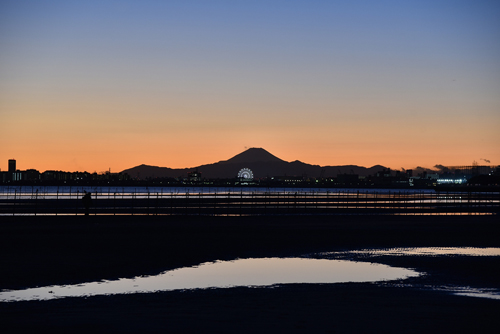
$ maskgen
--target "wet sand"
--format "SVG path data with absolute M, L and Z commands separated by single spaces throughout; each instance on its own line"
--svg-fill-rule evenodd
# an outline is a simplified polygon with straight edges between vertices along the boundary
M 0 231 L 2 235 L 0 265 L 0 289 L 7 289 L 71 283 L 158 273 L 166 270 L 218 259 L 228 260 L 247 257 L 296 256 L 311 253 L 366 248 L 446 246 L 500 247 L 498 217 L 490 216 L 372 216 L 184 217 L 130 217 L 0 217 Z M 17 332 L 21 329 L 36 331 L 69 332 L 192 332 L 349 332 L 482 332 L 500 326 L 500 301 L 459 296 L 417 288 L 426 285 L 452 284 L 499 288 L 499 260 L 493 257 L 476 258 L 464 257 L 416 257 L 407 258 L 382 258 L 382 263 L 425 271 L 429 274 L 415 281 L 416 288 L 404 288 L 391 285 L 363 283 L 312 285 L 300 284 L 286 285 L 275 288 L 238 288 L 164 292 L 160 293 L 63 299 L 48 301 L 0 303 L 0 332 Z

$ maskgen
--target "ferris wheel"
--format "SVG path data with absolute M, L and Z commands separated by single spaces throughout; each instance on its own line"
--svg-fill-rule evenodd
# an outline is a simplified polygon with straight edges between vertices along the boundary
M 248 180 L 253 180 L 253 175 L 252 171 L 248 168 L 242 168 L 238 173 L 238 178 Z

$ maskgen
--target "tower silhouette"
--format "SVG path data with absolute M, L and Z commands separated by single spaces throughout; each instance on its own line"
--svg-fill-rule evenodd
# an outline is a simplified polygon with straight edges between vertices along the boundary
M 8 164 L 8 172 L 10 173 L 14 173 L 16 170 L 16 160 L 14 159 L 9 159 Z

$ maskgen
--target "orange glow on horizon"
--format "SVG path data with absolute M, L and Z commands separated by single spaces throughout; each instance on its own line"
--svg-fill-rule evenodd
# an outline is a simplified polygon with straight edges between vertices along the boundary
M 239 114 L 221 111 L 227 115 L 223 118 L 211 119 L 203 116 L 202 110 L 209 115 L 216 111 L 201 106 L 190 116 L 183 113 L 166 115 L 159 113 L 153 116 L 143 117 L 140 113 L 124 112 L 118 116 L 108 111 L 121 108 L 107 104 L 90 105 L 78 102 L 45 103 L 37 106 L 25 103 L 11 104 L 14 115 L 0 126 L 2 149 L 0 153 L 0 169 L 7 170 L 7 159 L 15 158 L 19 169 L 24 169 L 102 172 L 109 170 L 116 172 L 142 164 L 173 168 L 189 168 L 229 159 L 251 147 L 261 147 L 285 161 L 299 160 L 306 163 L 324 166 L 351 165 L 370 167 L 377 164 L 396 169 L 410 169 L 419 166 L 430 168 L 437 164 L 448 165 L 470 165 L 474 160 L 483 165 L 482 158 L 490 160 L 492 165 L 500 163 L 500 141 L 499 124 L 471 116 L 449 120 L 444 117 L 435 117 L 431 123 L 428 118 L 386 117 L 364 115 L 323 116 L 323 122 L 310 118 L 305 118 L 297 111 L 286 116 L 282 113 L 265 115 L 259 114 L 243 120 Z M 4 126 L 14 124 L 21 119 L 22 123 L 18 126 Z M 39 110 L 36 114 L 28 113 L 31 109 Z
M 111 169 L 111 172 L 118 172 L 142 164 L 172 168 L 190 168 L 229 159 L 245 150 L 245 146 L 233 145 L 228 148 L 221 147 L 210 150 L 204 150 L 194 145 L 188 149 L 172 147 L 165 148 L 161 151 L 153 153 L 142 150 L 143 145 L 139 144 L 120 149 L 104 148 L 97 152 L 81 148 L 76 155 L 72 142 L 67 144 L 61 144 L 46 150 L 41 150 L 34 154 L 28 150 L 6 155 L 1 154 L 4 158 L 0 165 L 3 171 L 7 170 L 7 159 L 16 159 L 18 170 L 36 169 L 42 172 L 46 170 L 82 171 L 102 173 Z M 430 168 L 439 163 L 446 166 L 471 165 L 474 160 L 481 165 L 497 165 L 493 159 L 489 164 L 474 156 L 477 152 L 472 146 L 468 151 L 457 154 L 450 154 L 445 157 L 438 152 L 430 154 L 424 150 L 418 152 L 408 153 L 404 145 L 397 147 L 392 147 L 390 151 L 372 151 L 359 149 L 353 152 L 346 148 L 338 148 L 333 152 L 319 149 L 315 151 L 305 148 L 293 148 L 276 145 L 272 147 L 263 147 L 259 145 L 253 145 L 248 147 L 262 147 L 277 157 L 289 162 L 297 160 L 310 164 L 325 166 L 354 165 L 369 167 L 376 165 L 381 165 L 398 170 L 402 168 L 412 169 L 418 166 Z M 472 156 L 469 162 L 463 160 L 464 155 Z

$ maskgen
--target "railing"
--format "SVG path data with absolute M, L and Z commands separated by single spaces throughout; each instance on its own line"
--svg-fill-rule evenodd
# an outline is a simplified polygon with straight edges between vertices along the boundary
M 173 189 L 169 188 L 141 189 L 112 189 L 100 188 L 88 189 L 92 194 L 92 200 L 87 212 L 82 199 L 85 190 L 65 187 L 60 189 L 55 187 L 36 189 L 9 188 L 5 187 L 0 189 L 0 215 L 83 215 L 87 213 L 91 215 L 265 215 L 302 215 L 369 214 L 412 215 L 453 215 L 496 214 L 500 213 L 500 192 L 449 192 L 385 190 L 380 192 L 372 190 L 312 190 L 302 189 L 295 191 L 291 190 L 263 189 L 258 190 L 226 188 L 196 188 L 197 192 L 187 188 Z

